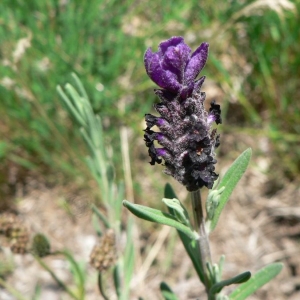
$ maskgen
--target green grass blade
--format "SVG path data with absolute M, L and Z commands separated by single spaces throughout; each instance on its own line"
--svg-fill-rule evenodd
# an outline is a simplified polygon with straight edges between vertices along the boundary
M 220 201 L 215 211 L 213 218 L 210 222 L 209 228 L 211 232 L 215 229 L 221 213 L 225 206 L 228 201 L 231 194 L 238 182 L 246 170 L 250 160 L 252 152 L 251 148 L 246 149 L 234 162 L 226 173 L 221 181 L 218 186 L 218 190 L 225 186 L 225 189 L 220 196 Z
M 254 275 L 253 274 L 252 278 L 245 283 L 242 284 L 229 295 L 229 299 L 232 300 L 243 300 L 247 298 L 247 297 L 251 295 L 261 287 L 267 283 L 279 274 L 282 269 L 283 265 L 282 263 L 274 263 L 265 267 L 260 270 Z

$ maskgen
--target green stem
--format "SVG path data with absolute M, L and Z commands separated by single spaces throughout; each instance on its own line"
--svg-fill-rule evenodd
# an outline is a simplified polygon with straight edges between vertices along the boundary
M 97 205 L 93 204 L 91 206 L 92 210 L 96 215 L 104 224 L 106 228 L 110 228 L 111 227 L 109 222 L 106 218 L 100 211 L 96 206 Z
M 109 300 L 109 299 L 105 293 L 103 286 L 103 282 L 101 272 L 99 272 L 98 275 L 98 285 L 100 293 L 105 300 Z
M 200 190 L 198 190 L 191 192 L 191 196 L 194 218 L 194 226 L 199 235 L 198 243 L 200 255 L 201 264 L 204 276 L 204 283 L 206 288 L 207 294 L 210 287 L 210 280 L 208 271 L 207 267 L 207 263 L 212 263 L 209 242 L 208 235 L 206 231 L 205 224 L 205 220 L 202 206 Z
M 44 261 L 39 257 L 35 255 L 34 256 L 34 257 L 43 268 L 48 272 L 61 288 L 67 292 L 73 299 L 78 300 L 78 297 L 62 282 Z
M 27 299 L 23 297 L 21 293 L 16 290 L 10 285 L 7 283 L 0 277 L 0 286 L 4 287 L 6 290 L 18 300 L 27 300 Z

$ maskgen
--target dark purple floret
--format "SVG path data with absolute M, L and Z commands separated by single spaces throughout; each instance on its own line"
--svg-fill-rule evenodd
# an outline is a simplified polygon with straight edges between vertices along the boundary
M 216 124 L 220 124 L 222 123 L 221 114 L 221 110 L 220 105 L 216 104 L 215 101 L 212 101 L 211 104 L 211 106 L 209 110 L 209 115 L 212 116 L 213 116 L 213 121 L 217 122 L 216 123 Z
M 160 44 L 158 52 L 153 52 L 150 48 L 146 51 L 144 60 L 147 73 L 152 80 L 162 88 L 154 90 L 161 102 L 153 106 L 160 116 L 159 118 L 150 114 L 145 114 L 146 126 L 144 138 L 151 160 L 150 165 L 165 163 L 165 173 L 172 176 L 186 187 L 190 191 L 194 191 L 204 186 L 212 188 L 214 182 L 218 177 L 215 171 L 216 160 L 214 150 L 220 143 L 216 129 L 212 129 L 212 123 L 221 124 L 221 107 L 213 101 L 208 113 L 204 108 L 205 94 L 201 89 L 205 76 L 196 79 L 206 62 L 208 54 L 208 43 L 202 43 L 191 55 L 191 50 L 184 42 L 183 37 L 174 37 Z M 159 127 L 160 133 L 150 129 L 155 126 Z M 163 148 L 157 148 L 155 144 L 160 144 Z

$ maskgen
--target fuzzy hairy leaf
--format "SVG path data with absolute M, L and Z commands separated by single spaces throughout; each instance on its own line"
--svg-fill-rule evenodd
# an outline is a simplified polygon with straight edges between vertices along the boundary
M 218 186 L 218 191 L 224 187 L 226 188 L 223 191 L 220 196 L 219 203 L 217 207 L 214 212 L 214 215 L 211 221 L 209 221 L 209 228 L 210 232 L 214 230 L 216 226 L 222 211 L 227 203 L 232 192 L 246 170 L 250 160 L 252 152 L 251 148 L 246 149 L 233 163 L 224 176 L 220 182 Z
M 273 263 L 261 269 L 254 275 L 253 275 L 251 279 L 246 282 L 242 284 L 229 295 L 229 299 L 232 300 L 243 300 L 245 299 L 271 280 L 279 274 L 282 269 L 283 265 L 282 263 Z
M 232 278 L 225 280 L 221 281 L 217 283 L 212 286 L 209 292 L 209 296 L 212 300 L 214 296 L 214 295 L 218 293 L 226 286 L 233 284 L 237 284 L 245 282 L 249 280 L 251 276 L 251 273 L 247 271 Z
M 190 222 L 189 218 L 188 213 L 185 208 L 180 201 L 176 198 L 168 199 L 170 198 L 163 198 L 162 201 L 167 205 L 169 209 L 171 208 L 173 213 L 171 213 L 178 221 L 185 225 L 190 226 Z
M 136 216 L 140 218 L 148 221 L 157 223 L 170 226 L 175 228 L 180 231 L 186 235 L 191 239 L 194 240 L 198 238 L 198 234 L 194 231 L 193 231 L 187 226 L 177 221 L 176 217 L 170 214 L 162 212 L 162 211 L 145 206 L 140 205 L 131 203 L 129 201 L 125 200 L 124 199 L 123 204 L 123 205 Z
M 194 240 L 188 237 L 183 233 L 181 231 L 177 230 L 179 236 L 185 248 L 185 249 L 189 256 L 193 264 L 194 268 L 202 283 L 204 283 L 204 272 L 202 269 L 199 257 L 198 243 L 195 243 Z M 176 194 L 173 189 L 171 185 L 167 183 L 165 186 L 164 192 L 164 196 L 167 198 L 177 198 Z M 169 207 L 168 208 L 169 212 L 175 217 L 175 212 L 173 208 Z

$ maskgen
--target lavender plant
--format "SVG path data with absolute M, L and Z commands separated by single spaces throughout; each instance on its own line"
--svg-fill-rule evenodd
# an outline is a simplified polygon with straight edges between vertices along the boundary
M 91 208 L 93 212 L 93 223 L 100 238 L 91 252 L 90 263 L 97 271 L 98 278 L 97 282 L 99 291 L 104 299 L 116 298 L 120 300 L 127 300 L 130 296 L 130 283 L 133 275 L 134 261 L 134 251 L 132 239 L 132 217 L 128 218 L 127 227 L 124 231 L 121 219 L 122 203 L 124 196 L 124 186 L 122 182 L 116 182 L 114 168 L 106 150 L 106 145 L 104 141 L 104 135 L 100 116 L 94 113 L 88 96 L 80 80 L 76 75 L 72 74 L 75 83 L 74 86 L 68 83 L 63 88 L 58 85 L 57 89 L 70 115 L 79 124 L 83 140 L 89 150 L 89 154 L 86 158 L 87 164 L 98 185 L 101 192 L 102 210 L 93 204 Z M 67 250 L 61 250 L 51 251 L 50 241 L 42 234 L 35 235 L 30 246 L 28 245 L 29 233 L 13 214 L 0 215 L 0 235 L 3 234 L 12 240 L 11 249 L 14 253 L 31 253 L 35 259 L 49 274 L 59 287 L 73 299 L 78 300 L 86 300 L 86 283 L 88 278 L 86 265 L 76 260 L 73 254 Z M 58 255 L 63 256 L 70 266 L 73 282 L 66 284 L 42 258 L 50 255 Z M 0 278 L 0 285 L 4 287 L 19 300 L 25 300 L 21 294 Z M 115 294 L 107 289 L 107 280 L 114 280 Z M 126 245 L 121 245 L 121 241 L 125 230 L 127 235 Z M 32 299 L 38 299 L 37 291 Z
M 97 271 L 98 278 L 97 282 L 99 291 L 104 300 L 110 299 L 127 300 L 130 296 L 130 283 L 133 275 L 134 263 L 134 249 L 132 239 L 132 218 L 127 218 L 127 225 L 125 231 L 121 220 L 122 202 L 124 198 L 124 186 L 122 182 L 116 182 L 113 166 L 107 152 L 100 116 L 94 113 L 88 96 L 80 80 L 76 75 L 72 74 L 75 83 L 74 86 L 68 83 L 63 88 L 58 85 L 57 90 L 70 115 L 79 124 L 83 140 L 89 150 L 89 154 L 86 158 L 87 164 L 98 185 L 101 192 L 101 198 L 104 208 L 100 209 L 92 203 L 93 219 L 94 226 L 100 238 L 90 254 L 90 263 Z M 28 244 L 29 234 L 21 223 L 20 224 L 12 214 L 0 215 L 0 235 L 4 234 L 9 238 L 13 238 L 11 248 L 14 253 L 31 253 L 35 259 L 49 274 L 61 289 L 68 294 L 71 299 L 82 300 L 86 299 L 86 286 L 87 278 L 86 265 L 76 260 L 71 252 L 67 250 L 51 251 L 50 241 L 42 234 L 35 234 L 30 249 Z M 50 255 L 61 255 L 69 262 L 73 283 L 65 283 L 42 258 Z M 24 300 L 23 296 L 0 278 L 0 285 L 4 287 L 19 300 Z M 107 290 L 107 282 L 113 278 L 115 293 Z M 119 243 L 126 230 L 126 246 Z M 33 298 L 38 299 L 37 292 Z
M 65 85 L 65 92 L 59 85 L 57 89 L 70 114 L 81 127 L 81 133 L 84 141 L 89 151 L 89 155 L 86 159 L 87 164 L 97 183 L 101 192 L 101 199 L 105 209 L 104 213 L 99 210 L 95 205 L 92 205 L 92 209 L 98 221 L 95 225 L 98 233 L 101 238 L 98 244 L 94 248 L 91 254 L 91 265 L 98 270 L 98 285 L 100 293 L 104 299 L 108 299 L 105 283 L 105 279 L 108 277 L 107 270 L 113 268 L 113 276 L 117 299 L 122 300 L 128 299 L 130 290 L 130 282 L 133 274 L 134 260 L 134 252 L 132 240 L 132 223 L 130 218 L 126 227 L 127 239 L 123 255 L 120 252 L 121 245 L 119 243 L 122 233 L 121 214 L 122 202 L 124 191 L 124 187 L 122 182 L 116 183 L 114 172 L 114 168 L 107 152 L 100 116 L 94 113 L 88 96 L 81 82 L 77 76 L 73 73 L 73 78 L 75 82 L 75 88 L 69 83 Z
M 243 152 L 233 164 L 221 180 L 215 171 L 216 157 L 215 150 L 220 144 L 220 137 L 213 125 L 222 123 L 220 105 L 212 100 L 209 110 L 204 110 L 205 93 L 201 91 L 206 76 L 197 77 L 207 62 L 209 43 L 202 43 L 193 53 L 182 37 L 173 37 L 161 43 L 157 52 L 153 52 L 150 47 L 145 53 L 144 60 L 146 71 L 151 80 L 161 87 L 154 91 L 161 101 L 153 106 L 160 116 L 149 114 L 145 115 L 146 126 L 144 138 L 151 159 L 150 165 L 163 164 L 165 173 L 173 177 L 189 191 L 191 198 L 194 223 L 190 219 L 188 210 L 184 206 L 177 198 L 171 186 L 166 186 L 163 201 L 168 209 L 168 213 L 145 206 L 133 204 L 125 200 L 122 204 L 138 217 L 149 221 L 171 226 L 177 229 L 180 238 L 200 280 L 204 284 L 208 299 L 244 299 L 253 293 L 260 287 L 278 274 L 282 268 L 282 264 L 271 264 L 260 271 L 250 279 L 252 273 L 246 272 L 229 279 L 222 280 L 222 275 L 224 256 L 221 257 L 218 264 L 213 264 L 210 252 L 209 235 L 216 226 L 220 215 L 234 188 L 247 168 L 251 155 L 251 148 Z M 164 282 L 160 287 L 165 299 L 177 299 L 168 286 Z M 228 296 L 221 293 L 224 286 L 243 283 Z M 210 189 L 205 205 L 205 215 L 200 190 L 205 187 Z M 152 130 L 155 125 L 160 131 Z

